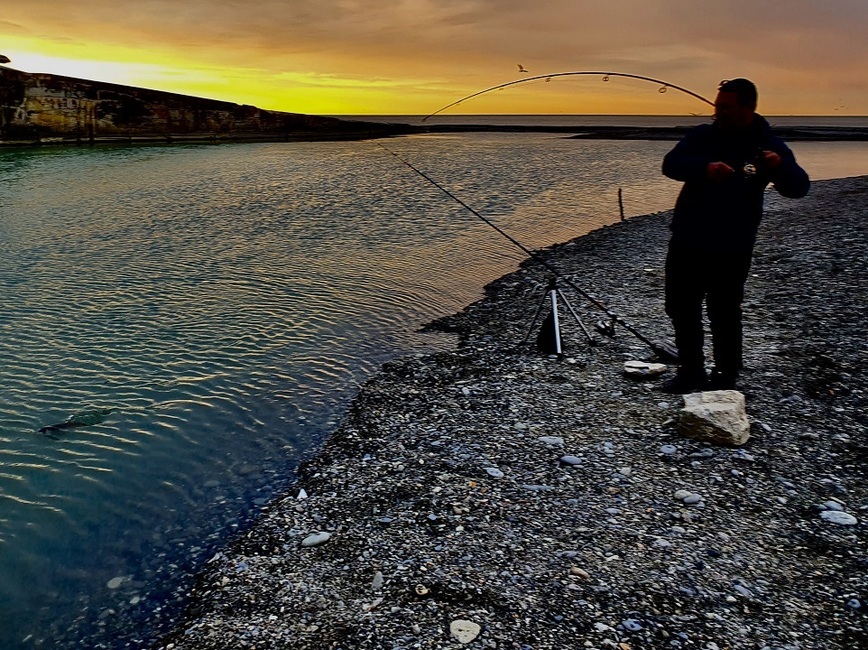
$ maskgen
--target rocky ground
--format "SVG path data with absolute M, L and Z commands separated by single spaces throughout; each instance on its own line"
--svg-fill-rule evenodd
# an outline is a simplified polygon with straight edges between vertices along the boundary
M 549 275 L 533 261 L 488 287 L 485 299 L 434 325 L 462 334 L 456 351 L 392 362 L 364 386 L 347 417 L 316 457 L 303 465 L 295 492 L 274 503 L 253 529 L 211 560 L 196 589 L 186 622 L 159 649 L 491 648 L 531 649 L 598 648 L 868 648 L 868 419 L 865 415 L 868 361 L 868 177 L 816 183 L 809 197 L 797 202 L 770 197 L 746 299 L 746 365 L 741 385 L 752 422 L 752 438 L 741 448 L 713 448 L 677 435 L 675 424 L 682 399 L 655 391 L 661 380 L 637 381 L 623 376 L 624 361 L 653 358 L 648 348 L 620 327 L 591 347 L 572 315 L 561 314 L 566 353 L 563 358 L 544 356 L 523 343 Z M 661 304 L 668 214 L 625 221 L 544 252 L 546 259 L 653 339 L 669 335 Z M 565 286 L 564 293 L 589 328 L 602 316 Z

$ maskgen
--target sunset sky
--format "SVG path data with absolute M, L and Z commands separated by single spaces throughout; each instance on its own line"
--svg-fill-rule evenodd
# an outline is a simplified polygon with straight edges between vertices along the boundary
M 868 115 L 868 0 L 594 0 L 87 0 L 5 0 L 0 7 L 0 52 L 12 60 L 10 67 L 29 72 L 46 72 L 183 93 L 294 112 L 325 114 L 428 114 L 468 94 L 522 77 L 518 63 L 535 75 L 587 70 L 616 71 L 660 78 L 712 98 L 720 79 L 747 76 L 760 88 L 760 112 L 772 114 Z M 461 104 L 450 113 L 686 114 L 710 112 L 704 103 L 677 92 L 658 93 L 653 83 L 615 79 L 603 84 L 598 77 L 569 77 L 515 86 Z

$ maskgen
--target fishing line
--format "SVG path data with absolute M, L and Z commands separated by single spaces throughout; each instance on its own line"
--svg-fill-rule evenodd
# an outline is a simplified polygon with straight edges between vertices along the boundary
M 649 347 L 662 359 L 673 361 L 677 360 L 677 354 L 672 347 L 664 342 L 655 342 L 650 340 L 620 316 L 608 309 L 605 304 L 576 284 L 538 254 L 528 248 L 496 224 L 469 205 L 459 197 L 401 156 L 380 142 L 375 141 L 376 144 L 418 175 L 455 201 L 465 209 L 488 225 L 548 271 L 591 303 Z
M 549 81 L 554 78 L 568 76 L 600 76 L 604 82 L 608 82 L 611 77 L 628 78 L 659 84 L 658 92 L 665 93 L 670 88 L 691 96 L 714 107 L 712 101 L 684 87 L 662 80 L 647 76 L 627 73 L 594 71 L 573 71 L 571 72 L 563 72 L 527 77 L 496 85 L 471 94 L 449 104 L 426 116 L 421 121 L 423 122 L 436 115 L 465 101 L 493 91 L 519 84 L 542 80 Z

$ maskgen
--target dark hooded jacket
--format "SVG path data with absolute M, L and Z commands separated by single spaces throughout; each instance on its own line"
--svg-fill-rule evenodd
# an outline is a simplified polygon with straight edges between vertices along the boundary
M 691 130 L 664 158 L 662 170 L 665 175 L 684 184 L 677 200 L 671 225 L 673 239 L 701 251 L 728 253 L 748 253 L 752 250 L 762 216 L 765 187 L 771 182 L 782 196 L 799 199 L 807 194 L 810 186 L 808 175 L 797 163 L 792 152 L 781 139 L 774 135 L 768 122 L 757 114 L 751 125 L 743 129 L 725 130 L 714 124 L 701 125 Z M 706 176 L 708 163 L 723 161 L 736 171 L 724 181 L 711 181 Z M 772 174 L 757 162 L 762 150 L 772 151 L 781 156 L 781 164 Z

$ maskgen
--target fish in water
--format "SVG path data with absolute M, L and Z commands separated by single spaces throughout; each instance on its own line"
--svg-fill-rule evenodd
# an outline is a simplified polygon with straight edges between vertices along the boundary
M 41 434 L 49 435 L 66 431 L 72 429 L 87 426 L 91 426 L 102 423 L 116 409 L 112 408 L 105 408 L 101 409 L 93 409 L 81 411 L 70 416 L 65 421 L 40 428 L 37 432 Z

